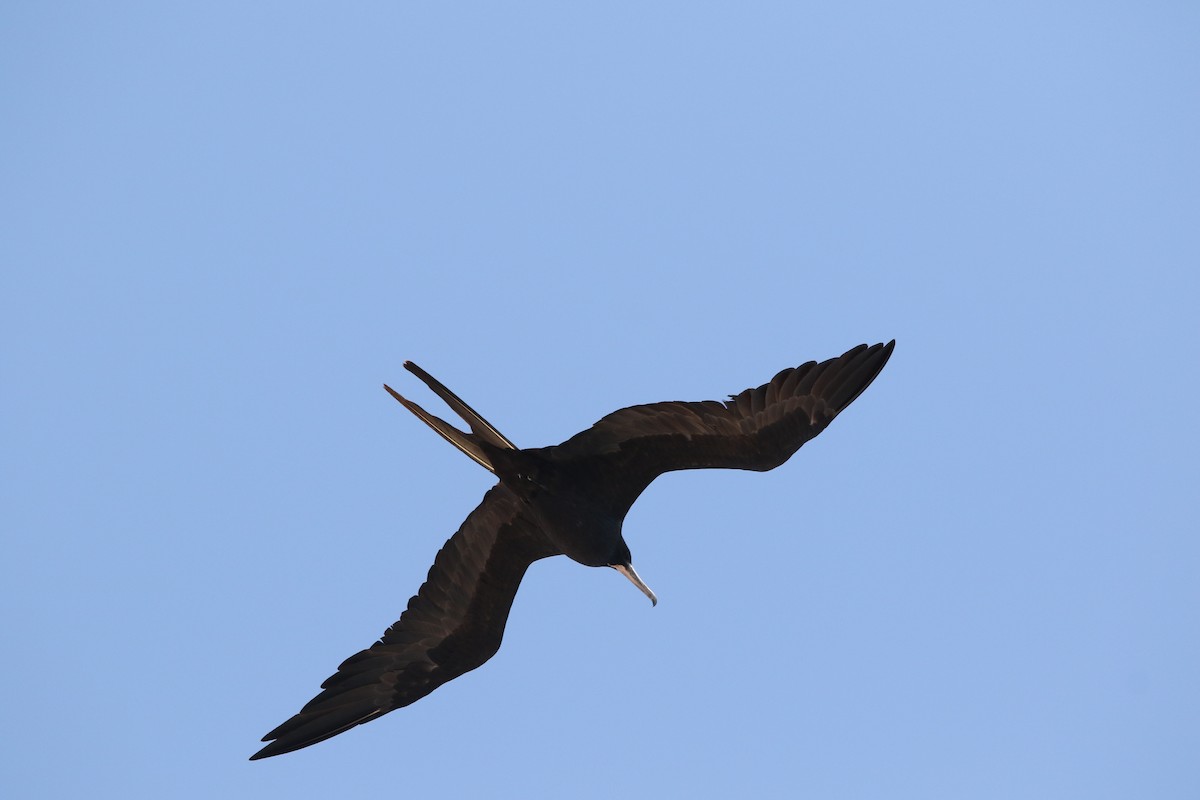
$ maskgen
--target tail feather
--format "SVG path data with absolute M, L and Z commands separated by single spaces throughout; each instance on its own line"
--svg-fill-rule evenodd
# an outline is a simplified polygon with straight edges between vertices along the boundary
M 419 378 L 453 410 L 465 421 L 476 436 L 494 446 L 503 449 L 519 449 L 514 444 L 455 394 L 413 362 L 407 360 L 403 366 Z
M 518 449 L 514 444 L 450 390 L 411 361 L 406 361 L 404 367 L 419 378 L 467 423 L 472 433 L 464 432 L 425 410 L 417 404 L 407 399 L 385 384 L 384 388 L 399 402 L 453 445 L 482 466 L 495 474 L 496 470 L 487 453 L 484 444 L 500 449 Z
M 484 450 L 470 435 L 459 430 L 445 421 L 426 411 L 417 404 L 405 398 L 385 383 L 384 388 L 399 402 L 463 453 L 493 473 L 496 471 Z

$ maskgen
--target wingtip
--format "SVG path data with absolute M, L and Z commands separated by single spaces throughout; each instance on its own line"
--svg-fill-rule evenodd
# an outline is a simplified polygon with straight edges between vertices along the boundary
M 248 758 L 249 761 L 254 761 L 263 759 L 278 754 L 272 750 L 275 746 L 275 742 L 271 742 L 271 743 L 262 748 Z M 265 739 L 262 741 L 271 741 L 266 739 Z
M 249 761 L 255 761 L 276 756 L 295 751 L 316 742 L 307 742 L 303 744 L 290 746 L 284 745 L 282 740 L 272 740 L 265 738 L 261 741 L 270 742 L 248 758 Z
M 893 338 L 881 347 L 882 356 L 885 364 L 890 358 L 895 348 L 896 340 Z

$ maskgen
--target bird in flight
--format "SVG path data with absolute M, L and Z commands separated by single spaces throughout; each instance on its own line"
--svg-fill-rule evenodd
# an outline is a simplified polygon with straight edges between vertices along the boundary
M 630 550 L 622 535 L 622 523 L 633 502 L 658 475 L 678 469 L 725 468 L 764 471 L 777 467 L 822 430 L 867 388 L 887 363 L 895 343 L 860 345 L 835 358 L 783 370 L 761 387 L 746 390 L 724 402 L 662 402 L 619 409 L 557 446 L 520 449 L 446 387 L 410 361 L 404 364 L 466 422 L 470 432 L 463 432 L 385 386 L 393 397 L 469 457 L 500 479 L 438 553 L 425 581 L 399 618 L 374 645 L 346 659 L 302 710 L 262 737 L 267 743 L 251 760 L 282 754 L 312 745 L 414 702 L 452 680 L 482 665 L 498 651 L 511 606 L 526 569 L 539 559 L 562 554 L 588 567 L 611 567 L 628 579 L 656 605 L 657 598 L 633 568 Z

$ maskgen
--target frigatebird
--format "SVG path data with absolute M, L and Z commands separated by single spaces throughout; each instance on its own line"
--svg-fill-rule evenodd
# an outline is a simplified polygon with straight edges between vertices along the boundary
M 411 362 L 404 364 L 468 424 L 469 434 L 447 423 L 384 385 L 393 397 L 461 451 L 500 479 L 438 553 L 425 581 L 400 617 L 375 644 L 345 660 L 303 709 L 263 737 L 268 744 L 251 757 L 251 761 L 307 747 L 419 700 L 443 684 L 481 666 L 498 651 L 513 599 L 529 565 L 542 558 L 563 554 L 584 565 L 617 569 L 656 605 L 657 598 L 632 567 L 630 550 L 622 535 L 622 523 L 633 502 L 656 477 L 668 471 L 704 468 L 732 468 L 765 472 L 782 464 L 806 442 L 815 437 L 874 380 L 892 354 L 893 342 L 858 346 L 839 357 L 783 370 L 761 387 L 746 390 L 724 402 L 665 402 L 622 408 L 557 446 L 521 450 L 436 379 Z

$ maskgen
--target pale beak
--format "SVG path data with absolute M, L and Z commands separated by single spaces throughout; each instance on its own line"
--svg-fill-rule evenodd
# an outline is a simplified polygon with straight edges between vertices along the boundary
M 624 564 L 614 564 L 608 565 L 624 576 L 631 582 L 651 600 L 652 604 L 656 606 L 657 602 L 656 594 L 644 583 L 631 564 L 626 563 Z

